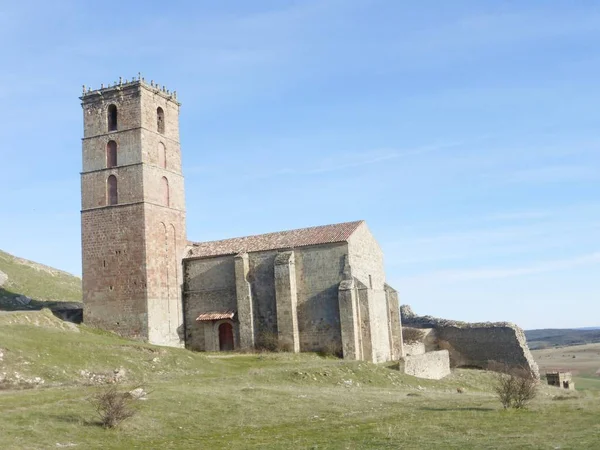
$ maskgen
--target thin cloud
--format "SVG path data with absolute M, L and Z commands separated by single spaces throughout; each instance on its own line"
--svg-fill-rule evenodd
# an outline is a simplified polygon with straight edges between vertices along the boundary
M 260 175 L 261 178 L 280 175 L 310 175 L 334 172 L 357 167 L 363 167 L 401 158 L 406 157 L 439 151 L 460 146 L 464 144 L 462 141 L 451 142 L 431 145 L 402 150 L 398 149 L 383 149 L 360 153 L 352 153 L 342 154 L 335 157 L 320 161 L 312 167 L 294 168 L 284 168 Z
M 576 182 L 590 181 L 599 179 L 599 173 L 596 168 L 588 166 L 565 165 L 553 166 L 539 167 L 525 170 L 521 170 L 513 173 L 506 178 L 506 182 L 519 183 L 553 183 Z
M 461 281 L 508 278 L 552 272 L 562 271 L 580 267 L 600 264 L 600 251 L 593 253 L 579 256 L 572 258 L 539 262 L 528 265 L 515 267 L 457 270 L 439 272 L 434 275 L 435 278 L 442 279 L 448 281 Z

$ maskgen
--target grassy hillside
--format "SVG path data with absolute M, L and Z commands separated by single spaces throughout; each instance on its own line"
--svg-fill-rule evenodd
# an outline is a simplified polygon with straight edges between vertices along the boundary
M 0 250 L 0 307 L 5 306 L 1 309 L 14 309 L 15 304 L 11 300 L 19 296 L 25 296 L 40 301 L 75 301 L 80 302 L 82 297 L 81 286 L 81 279 L 65 272 L 13 256 Z
M 504 411 L 491 392 L 492 374 L 473 370 L 458 370 L 442 381 L 421 380 L 401 374 L 389 365 L 378 365 L 324 358 L 310 354 L 199 354 L 180 349 L 162 348 L 125 340 L 110 334 L 58 321 L 46 311 L 0 315 L 1 374 L 11 379 L 0 392 L 1 421 L 0 448 L 24 448 L 39 449 L 63 447 L 119 449 L 124 448 L 216 448 L 347 449 L 370 448 L 594 448 L 600 437 L 597 418 L 600 413 L 599 392 L 568 393 L 559 389 L 542 386 L 539 398 L 525 411 Z M 142 384 L 149 393 L 146 401 L 138 401 L 139 413 L 119 429 L 105 430 L 96 425 L 93 411 L 86 399 L 101 388 L 91 380 L 96 376 L 113 376 L 116 370 L 125 377 L 119 385 L 128 389 Z M 15 372 L 26 383 L 14 386 Z M 457 386 L 465 389 L 467 393 L 457 394 Z M 14 389 L 34 385 L 33 389 Z
M 566 346 L 593 343 L 600 343 L 600 329 L 539 329 L 537 330 L 526 330 L 525 332 L 528 344 L 530 349 L 534 349 L 561 346 Z

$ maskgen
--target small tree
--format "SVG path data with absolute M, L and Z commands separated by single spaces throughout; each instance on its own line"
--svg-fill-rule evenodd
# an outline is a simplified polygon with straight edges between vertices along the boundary
M 101 425 L 106 428 L 116 428 L 121 422 L 134 416 L 137 412 L 133 405 L 135 398 L 128 392 L 122 392 L 118 390 L 116 386 L 110 386 L 92 396 L 89 401 L 95 409 L 100 421 Z
M 402 327 L 402 337 L 404 342 L 408 344 L 420 342 L 424 339 L 425 332 L 420 329 L 407 327 Z
M 537 396 L 537 379 L 528 371 L 522 368 L 510 368 L 505 366 L 504 370 L 497 374 L 494 390 L 505 409 L 509 408 L 522 409 L 532 400 Z

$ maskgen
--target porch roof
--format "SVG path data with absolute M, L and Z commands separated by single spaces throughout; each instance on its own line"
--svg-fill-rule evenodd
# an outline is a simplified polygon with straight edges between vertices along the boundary
M 228 319 L 232 319 L 236 312 L 233 310 L 226 310 L 222 311 L 217 311 L 200 313 L 196 320 L 197 321 L 210 321 Z

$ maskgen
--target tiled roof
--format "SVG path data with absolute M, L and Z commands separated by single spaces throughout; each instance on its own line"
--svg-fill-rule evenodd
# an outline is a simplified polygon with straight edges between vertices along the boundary
M 292 248 L 347 241 L 352 234 L 364 221 L 357 221 L 298 229 L 216 241 L 196 243 L 190 242 L 187 257 L 205 257 L 236 254 L 240 253 Z
M 225 310 L 227 311 L 222 311 L 202 313 L 197 317 L 196 321 L 207 321 L 216 320 L 231 319 L 235 316 L 235 311 L 231 310 Z

